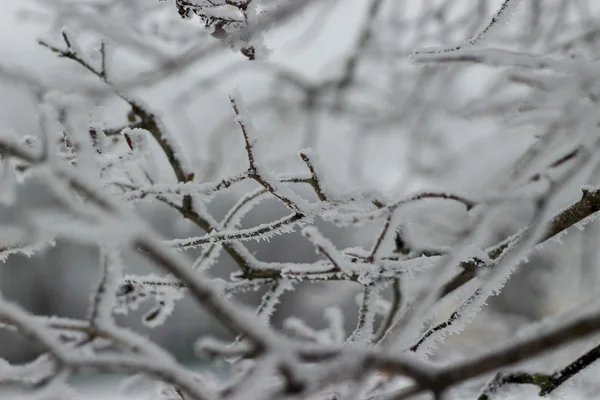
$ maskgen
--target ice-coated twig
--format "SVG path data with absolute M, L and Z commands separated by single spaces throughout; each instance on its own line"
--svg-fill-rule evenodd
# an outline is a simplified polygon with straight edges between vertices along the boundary
M 16 254 L 22 254 L 29 257 L 38 252 L 55 245 L 55 241 L 51 240 L 39 241 L 30 241 L 23 237 L 24 240 L 16 241 L 14 236 L 9 240 L 4 237 L 0 238 L 0 262 L 5 262 L 9 256 Z M 17 232 L 10 232 L 12 234 L 16 236 Z M 0 236 L 5 236 L 1 233 L 0 231 Z
M 381 341 L 388 331 L 401 308 L 402 297 L 401 290 L 400 282 L 399 278 L 394 278 L 392 285 L 392 301 L 389 309 L 386 315 L 373 339 L 373 343 L 377 343 Z
M 302 229 L 302 234 L 314 245 L 318 252 L 324 255 L 338 271 L 351 275 L 354 273 L 355 269 L 338 251 L 330 240 L 324 237 L 315 226 L 310 226 Z
M 385 238 L 389 231 L 392 224 L 393 214 L 392 212 L 386 219 L 383 227 L 374 244 L 368 259 L 371 263 L 375 261 L 377 254 Z
M 362 210 L 359 212 L 340 212 L 336 210 L 328 213 L 324 214 L 324 218 L 341 226 L 345 226 L 355 224 L 361 225 L 366 221 L 386 218 L 403 206 L 411 203 L 429 199 L 434 199 L 455 201 L 464 204 L 468 211 L 477 204 L 477 202 L 456 194 L 440 192 L 427 192 L 422 192 L 410 195 L 405 198 L 388 205 L 383 205 L 374 210 Z
M 500 49 L 489 48 L 485 49 L 464 50 L 454 53 L 443 53 L 430 55 L 426 53 L 415 56 L 413 61 L 423 63 L 442 63 L 446 64 L 453 63 L 465 63 L 482 64 L 497 67 L 521 67 L 536 70 L 543 70 L 547 69 L 558 70 L 566 70 L 574 63 L 547 57 L 539 56 L 535 56 L 525 53 L 521 53 Z
M 248 178 L 248 174 L 244 172 L 221 180 L 217 182 L 198 184 L 190 182 L 183 182 L 176 184 L 157 184 L 128 191 L 121 196 L 126 201 L 145 198 L 149 196 L 156 196 L 177 195 L 181 196 L 190 195 L 204 195 L 206 199 L 210 199 L 219 192 L 228 188 L 234 184 L 243 181 Z
M 257 138 L 254 128 L 243 103 L 239 91 L 230 96 L 230 101 L 236 117 L 236 121 L 240 127 L 244 139 L 247 156 L 249 164 L 248 173 L 250 176 L 281 201 L 292 211 L 299 214 L 306 214 L 308 207 L 307 202 L 294 193 L 293 191 L 282 184 L 259 164 L 254 153 L 254 148 Z
M 328 201 L 328 195 L 324 187 L 322 186 L 321 181 L 323 178 L 320 171 L 318 171 L 317 163 L 315 159 L 317 155 L 311 150 L 307 149 L 300 151 L 299 155 L 303 162 L 305 163 L 311 174 L 311 185 L 313 186 L 314 190 L 318 197 L 322 201 Z
M 237 230 L 232 232 L 224 231 L 210 233 L 202 237 L 197 238 L 179 239 L 165 241 L 165 244 L 170 247 L 180 249 L 186 249 L 193 248 L 204 245 L 234 241 L 257 240 L 268 240 L 274 236 L 290 232 L 296 226 L 301 226 L 309 222 L 303 215 L 294 213 L 280 219 L 271 223 L 261 225 L 251 228 Z
M 265 188 L 260 188 L 244 196 L 232 207 L 230 209 L 221 222 L 221 227 L 224 229 L 234 228 L 238 226 L 243 216 L 249 212 L 268 192 Z M 219 253 L 221 246 L 220 244 L 212 244 L 209 248 L 204 251 L 200 257 L 195 261 L 194 266 L 195 269 L 204 270 L 208 269 Z
M 442 322 L 427 330 L 419 339 L 414 345 L 410 347 L 411 351 L 415 352 L 419 350 L 420 346 L 428 340 L 434 335 L 439 332 L 443 335 L 444 334 L 449 334 L 442 332 L 452 326 L 454 322 L 458 320 L 462 315 L 471 305 L 477 298 L 481 293 L 482 289 L 478 288 L 477 290 L 452 313 L 448 319 Z
M 277 305 L 280 301 L 280 297 L 287 291 L 293 290 L 293 283 L 282 279 L 273 284 L 264 294 L 260 304 L 257 309 L 256 313 L 260 321 L 267 326 L 270 325 L 270 321 Z
M 420 59 L 426 56 L 429 56 L 433 58 L 442 57 L 449 53 L 456 53 L 476 45 L 483 40 L 499 25 L 505 24 L 519 5 L 522 0 L 504 0 L 500 7 L 496 12 L 487 25 L 473 36 L 462 43 L 445 47 L 418 49 L 411 54 L 411 58 L 416 59 Z
M 228 230 L 226 229 L 236 228 L 239 224 L 241 219 L 256 205 L 265 198 L 265 195 L 270 193 L 264 188 L 259 188 L 242 197 L 238 201 L 227 213 L 220 224 L 222 229 Z M 195 268 L 204 269 L 204 266 L 217 256 L 218 244 L 212 244 L 197 260 L 195 264 Z M 316 190 L 315 186 L 316 184 L 314 179 L 302 177 L 303 176 L 296 176 L 292 177 L 284 177 L 280 179 L 282 182 L 305 183 L 310 185 Z
M 101 248 L 101 265 L 102 271 L 101 278 L 96 291 L 92 299 L 89 315 L 90 324 L 91 328 L 104 327 L 112 325 L 112 314 L 115 303 L 119 281 L 122 273 L 120 255 L 114 250 L 105 248 Z
M 357 326 L 347 340 L 347 343 L 359 342 L 366 343 L 370 343 L 372 338 L 374 320 L 376 312 L 375 307 L 382 287 L 373 285 L 363 285 L 363 292 L 361 304 L 358 315 Z

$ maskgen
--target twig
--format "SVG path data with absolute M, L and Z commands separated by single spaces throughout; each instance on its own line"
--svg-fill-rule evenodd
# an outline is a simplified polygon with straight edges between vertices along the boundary
M 360 309 L 359 307 L 358 318 L 356 327 L 346 342 L 348 343 L 359 342 L 359 341 L 369 343 L 371 340 L 373 324 L 373 320 L 375 313 L 373 309 L 376 301 L 379 296 L 379 292 L 381 288 L 376 288 L 373 284 L 363 285 L 363 294 Z
M 279 184 L 278 180 L 267 178 L 264 170 L 260 169 L 256 161 L 253 148 L 256 137 L 250 137 L 253 129 L 251 122 L 245 112 L 244 107 L 239 96 L 230 96 L 230 101 L 236 117 L 236 121 L 240 127 L 244 140 L 249 165 L 248 170 L 249 176 L 280 200 L 292 211 L 299 214 L 303 214 L 298 204 L 301 200 L 296 198 L 291 191 L 282 186 L 274 187 Z
M 390 213 L 388 216 L 380 233 L 377 237 L 376 241 L 368 258 L 369 262 L 374 262 L 378 251 L 384 239 L 390 228 L 393 217 L 393 213 Z
M 498 373 L 490 383 L 484 389 L 478 400 L 489 400 L 491 395 L 497 391 L 502 386 L 509 384 L 533 384 L 539 387 L 539 395 L 544 396 L 551 393 L 568 380 L 577 374 L 600 358 L 600 346 L 596 346 L 580 357 L 565 367 L 551 374 L 520 372 L 506 373 Z
M 311 178 L 310 183 L 313 186 L 314 190 L 318 197 L 320 201 L 327 201 L 328 199 L 321 185 L 321 183 L 317 174 L 313 160 L 311 159 L 312 155 L 305 151 L 300 153 L 300 156 L 308 168 L 311 174 Z
M 101 260 L 102 276 L 95 293 L 91 301 L 91 305 L 89 314 L 90 326 L 93 328 L 103 327 L 110 319 L 113 307 L 113 303 L 117 294 L 118 279 L 120 279 L 121 270 L 117 264 L 119 263 L 118 256 L 114 254 L 114 250 L 110 250 L 103 248 L 101 250 Z
M 400 278 L 394 278 L 392 285 L 392 302 L 389 310 L 384 320 L 381 324 L 376 335 L 373 340 L 373 343 L 379 343 L 383 338 L 391 326 L 396 316 L 400 309 L 402 298 L 400 283 Z
M 462 196 L 450 193 L 440 192 L 432 192 L 428 191 L 414 194 L 390 204 L 386 205 L 380 204 L 376 204 L 377 209 L 370 211 L 364 211 L 338 215 L 335 215 L 329 218 L 335 223 L 352 224 L 360 224 L 365 221 L 386 218 L 398 209 L 408 204 L 428 199 L 435 199 L 455 201 L 464 205 L 468 211 L 475 206 L 477 202 Z
M 222 243 L 234 241 L 238 241 L 258 239 L 267 235 L 276 235 L 291 228 L 295 225 L 302 225 L 305 219 L 304 215 L 295 213 L 297 214 L 291 214 L 281 219 L 268 224 L 263 224 L 257 227 L 239 230 L 232 232 L 223 231 L 212 233 L 199 238 L 177 239 L 165 242 L 169 247 L 181 249 L 187 249 L 196 247 L 207 244 Z
M 481 293 L 481 287 L 475 291 L 476 292 L 460 305 L 461 306 L 451 314 L 449 318 L 443 322 L 442 322 L 427 330 L 419 339 L 414 345 L 410 347 L 410 351 L 416 352 L 423 343 L 431 336 L 435 333 L 446 329 L 452 325 L 462 314 L 467 308 Z

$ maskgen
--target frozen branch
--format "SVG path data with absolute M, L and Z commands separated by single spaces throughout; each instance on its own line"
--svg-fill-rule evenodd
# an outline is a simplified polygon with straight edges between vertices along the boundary
M 61 57 L 70 59 L 78 63 L 92 73 L 109 86 L 114 93 L 130 105 L 135 118 L 139 119 L 134 127 L 145 129 L 150 132 L 161 148 L 166 156 L 179 182 L 186 182 L 192 180 L 193 176 L 187 169 L 181 159 L 183 155 L 181 149 L 175 143 L 173 138 L 169 137 L 165 131 L 166 128 L 155 114 L 147 109 L 141 102 L 133 100 L 121 93 L 119 89 L 107 79 L 106 73 L 105 46 L 103 41 L 101 45 L 101 53 L 102 57 L 100 67 L 94 67 L 85 59 L 78 46 L 73 47 L 74 36 L 69 37 L 63 30 L 63 38 L 67 46 L 66 51 L 42 41 L 38 43 L 56 53 Z
M 240 97 L 239 92 L 234 96 L 230 96 L 230 101 L 236 117 L 236 121 L 240 127 L 243 135 L 249 165 L 248 172 L 249 176 L 280 200 L 292 211 L 299 214 L 303 214 L 303 209 L 307 207 L 300 207 L 307 203 L 286 187 L 279 183 L 279 181 L 266 172 L 256 160 L 254 152 L 254 146 L 257 139 L 250 119 Z
M 121 272 L 119 256 L 114 250 L 101 249 L 101 261 L 102 273 L 100 282 L 92 300 L 89 320 L 92 328 L 102 327 L 112 324 L 112 311 L 115 305 L 115 299 L 117 292 L 117 286 L 121 277 Z
M 596 361 L 600 358 L 600 346 L 596 346 L 574 361 L 570 363 L 565 367 L 551 374 L 539 373 L 518 372 L 506 373 L 498 373 L 484 389 L 478 400 L 490 400 L 490 396 L 497 391 L 503 386 L 509 384 L 531 384 L 539 386 L 539 396 L 545 396 L 551 393 L 563 384 Z

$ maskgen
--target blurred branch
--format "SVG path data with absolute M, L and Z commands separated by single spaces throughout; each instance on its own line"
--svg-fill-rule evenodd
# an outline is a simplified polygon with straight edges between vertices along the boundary
M 0 319 L 16 327 L 22 335 L 31 341 L 40 345 L 51 354 L 52 358 L 57 362 L 57 372 L 62 368 L 78 371 L 92 368 L 100 371 L 119 372 L 142 372 L 167 382 L 175 384 L 183 389 L 197 400 L 210 399 L 204 388 L 201 388 L 188 372 L 173 361 L 169 362 L 163 358 L 162 363 L 154 363 L 156 359 L 146 356 L 126 356 L 120 355 L 102 356 L 98 355 L 90 356 L 71 351 L 63 345 L 29 314 L 17 306 L 0 299 Z
M 198 45 L 193 47 L 180 56 L 163 63 L 153 71 L 141 74 L 138 77 L 119 84 L 124 90 L 130 90 L 142 86 L 154 84 L 174 74 L 181 73 L 198 61 L 206 58 L 222 48 L 222 43 L 216 42 L 211 45 Z M 279 7 L 272 11 L 265 18 L 261 18 L 260 22 L 243 33 L 245 35 L 251 36 L 264 31 L 270 28 L 275 24 L 279 24 L 287 21 L 294 17 L 302 10 L 312 4 L 314 0 L 300 0 L 296 1 L 288 1 L 286 6 Z M 230 40 L 235 41 L 236 37 L 233 34 Z
M 376 25 L 376 17 L 383 4 L 383 0 L 372 0 L 370 4 L 356 42 L 355 47 L 350 56 L 348 56 L 344 65 L 341 75 L 337 80 L 337 91 L 336 95 L 339 100 L 346 89 L 348 89 L 356 77 L 358 67 L 360 59 L 364 56 Z

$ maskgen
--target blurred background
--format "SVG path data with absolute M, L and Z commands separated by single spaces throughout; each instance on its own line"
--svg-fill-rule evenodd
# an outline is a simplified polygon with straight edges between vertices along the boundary
M 517 81 L 506 69 L 472 65 L 422 65 L 410 63 L 408 56 L 417 47 L 448 45 L 463 41 L 479 32 L 503 2 L 498 0 L 433 1 L 387 0 L 316 1 L 281 25 L 276 25 L 262 35 L 271 53 L 267 59 L 250 61 L 240 52 L 223 47 L 175 72 L 138 86 L 133 91 L 161 115 L 169 131 L 177 137 L 196 172 L 196 182 L 211 182 L 247 167 L 242 138 L 234 121 L 228 96 L 237 87 L 248 105 L 260 136 L 259 149 L 262 160 L 276 173 L 297 172 L 304 168 L 296 153 L 310 147 L 321 157 L 329 184 L 346 190 L 368 188 L 394 199 L 418 189 L 428 188 L 477 195 L 488 189 L 540 133 L 537 127 L 519 118 L 519 110 L 535 97 L 534 89 Z M 65 25 L 77 34 L 82 48 L 93 52 L 104 38 L 110 51 L 110 77 L 124 82 L 152 70 L 166 57 L 193 51 L 199 45 L 214 46 L 218 41 L 198 18 L 182 19 L 173 1 L 141 0 L 32 1 L 3 1 L 0 17 L 0 129 L 39 137 L 39 103 L 54 92 L 71 95 L 73 100 L 60 106 L 67 122 L 84 130 L 93 122 L 111 129 L 127 124 L 127 104 L 113 97 L 97 97 L 86 95 L 102 86 L 90 72 L 36 44 L 38 38 L 60 44 L 60 30 Z M 499 296 L 494 296 L 465 334 L 449 338 L 438 354 L 473 351 L 509 337 L 518 326 L 566 311 L 591 296 L 598 283 L 598 223 L 590 223 L 583 234 L 575 229 L 558 244 L 553 244 L 532 255 Z M 32 256 L 13 255 L 0 265 L 0 292 L 37 314 L 85 318 L 89 298 L 101 274 L 96 250 L 61 241 Z M 532 0 L 522 2 L 502 28 L 490 34 L 484 44 L 510 50 L 562 56 L 582 54 L 594 60 L 600 50 L 597 2 L 590 0 Z M 279 326 L 285 318 L 295 314 L 317 329 L 324 326 L 323 310 L 332 305 L 343 308 L 348 333 L 355 325 L 359 286 L 349 283 L 301 283 L 295 291 L 284 294 L 273 323 Z M 219 325 L 189 300 L 183 299 L 165 325 L 151 330 L 139 322 L 151 304 L 118 319 L 120 323 L 146 333 L 186 362 L 194 360 L 193 342 L 203 335 L 226 335 Z M 448 244 L 467 217 L 428 203 L 410 210 L 403 221 L 403 229 L 416 244 Z M 318 260 L 312 245 L 296 232 L 247 245 L 259 260 L 293 262 Z M 165 204 L 144 202 L 137 208 L 167 239 L 203 235 Z M 27 217 L 30 210 L 48 205 L 48 195 L 34 182 L 28 182 L 19 192 L 13 206 L 0 208 L 0 224 L 9 224 Z M 340 248 L 362 245 L 368 248 L 379 226 L 342 230 L 318 219 L 318 227 Z M 529 204 L 513 204 L 489 237 L 490 245 L 521 229 L 531 212 Z M 7 331 L 0 331 L 0 356 L 16 363 L 32 359 L 37 350 Z M 285 208 L 275 201 L 265 201 L 244 219 L 243 226 L 252 226 L 285 216 Z M 240 185 L 207 205 L 218 220 L 251 186 Z M 128 273 L 143 274 L 156 271 L 138 255 L 125 254 L 125 268 Z M 210 273 L 226 279 L 237 270 L 234 262 L 224 253 Z M 579 197 L 578 185 L 597 182 L 575 182 L 561 199 L 565 206 Z M 442 320 L 457 305 L 460 295 L 450 297 L 439 315 Z M 244 303 L 258 303 L 262 292 L 242 294 Z M 166 160 L 157 156 L 158 169 L 168 175 Z M 187 251 L 192 261 L 201 251 Z

